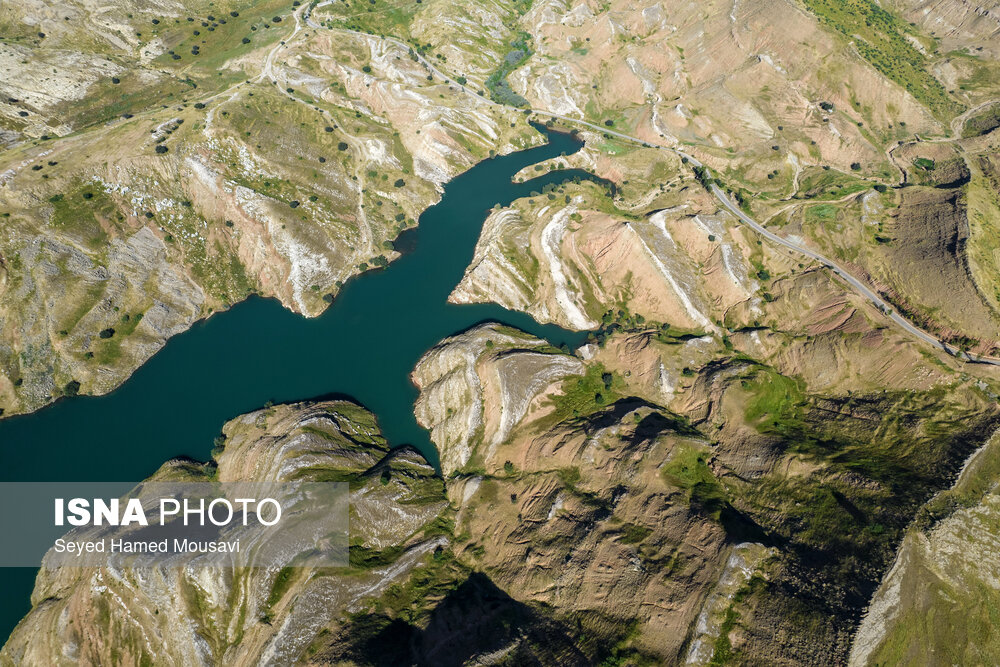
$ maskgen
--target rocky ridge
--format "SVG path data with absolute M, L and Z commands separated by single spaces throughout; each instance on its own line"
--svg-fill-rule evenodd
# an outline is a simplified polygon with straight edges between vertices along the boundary
M 350 481 L 352 567 L 326 571 L 265 568 L 177 568 L 161 569 L 65 568 L 40 571 L 33 597 L 34 608 L 13 633 L 0 655 L 2 664 L 160 664 L 183 665 L 294 663 L 321 631 L 405 579 L 428 554 L 447 545 L 445 537 L 425 530 L 447 508 L 442 486 L 433 469 L 414 450 L 388 450 L 370 413 L 349 402 L 279 405 L 238 417 L 224 426 L 225 448 L 211 465 L 179 460 L 166 463 L 150 480 L 157 481 Z M 377 559 L 369 554 L 392 553 L 392 558 Z M 353 553 L 368 554 L 372 563 Z

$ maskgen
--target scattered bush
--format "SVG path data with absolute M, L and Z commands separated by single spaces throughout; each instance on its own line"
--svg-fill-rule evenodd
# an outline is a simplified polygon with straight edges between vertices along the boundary
M 109 328 L 104 329 L 99 332 L 99 337 L 102 339 L 109 339 L 114 336 L 115 332 L 114 328 L 109 327 Z

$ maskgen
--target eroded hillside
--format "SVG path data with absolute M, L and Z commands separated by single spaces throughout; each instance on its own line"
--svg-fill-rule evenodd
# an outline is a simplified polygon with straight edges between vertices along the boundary
M 970 467 L 976 485 L 948 490 L 966 459 L 1000 427 L 998 371 L 912 337 L 809 251 L 823 253 L 883 296 L 906 320 L 963 351 L 997 356 L 1000 298 L 997 7 L 943 0 L 881 4 L 867 0 L 742 0 L 715 4 L 581 0 L 149 3 L 32 0 L 0 6 L 0 297 L 0 409 L 6 415 L 35 410 L 60 396 L 111 391 L 177 333 L 253 294 L 272 296 L 305 317 L 319 315 L 349 279 L 399 258 L 395 241 L 440 194 L 442 185 L 481 159 L 540 143 L 530 119 L 579 133 L 584 149 L 525 169 L 520 177 L 580 167 L 598 178 L 553 185 L 489 212 L 471 263 L 449 298 L 456 304 L 493 303 L 590 336 L 579 350 L 562 349 L 505 324 L 485 323 L 441 341 L 424 355 L 411 377 L 421 391 L 414 411 L 440 453 L 440 474 L 412 449 L 390 449 L 365 409 L 345 401 L 278 405 L 232 419 L 215 465 L 171 461 L 156 475 L 163 479 L 278 479 L 289 474 L 352 482 L 351 566 L 336 571 L 124 572 L 41 571 L 29 613 L 0 654 L 7 663 L 304 664 L 831 664 L 906 659 L 947 644 L 953 660 L 989 661 L 988 619 L 967 612 L 996 602 L 987 565 L 997 530 L 989 463 Z M 713 186 L 790 245 L 769 241 L 739 220 Z M 971 629 L 959 636 L 923 621 L 933 612 Z
M 264 28 L 288 40 L 264 44 L 206 33 L 205 52 L 229 45 L 223 60 L 199 59 L 174 74 L 192 82 L 183 95 L 159 97 L 163 105 L 128 104 L 128 112 L 100 123 L 62 128 L 70 136 L 21 142 L 0 156 L 0 223 L 5 231 L 0 249 L 2 334 L 0 353 L 2 407 L 8 414 L 32 410 L 63 394 L 107 392 L 117 386 L 169 338 L 197 320 L 256 293 L 277 297 L 288 307 L 309 316 L 321 312 L 351 275 L 383 266 L 396 255 L 392 241 L 438 198 L 442 183 L 492 152 L 507 152 L 539 141 L 520 115 L 469 96 L 431 76 L 398 45 L 363 35 L 322 33 L 301 23 L 305 7 L 283 8 L 278 24 L 257 14 L 253 22 L 234 9 L 248 35 Z M 193 82 L 197 72 L 207 77 L 206 62 L 220 68 L 218 80 Z M 128 49 L 113 56 L 143 70 Z M 81 100 L 91 101 L 100 94 L 93 83 Z M 15 79 L 49 85 L 23 71 Z M 173 27 L 162 39 L 181 39 Z
M 603 644 L 612 643 L 629 664 L 728 661 L 779 664 L 827 664 L 846 660 L 851 634 L 907 523 L 930 493 L 945 486 L 965 457 L 989 437 L 1000 418 L 991 395 L 955 369 L 926 361 L 908 343 L 897 343 L 895 358 L 872 375 L 823 362 L 828 355 L 855 358 L 863 369 L 878 368 L 886 335 L 861 326 L 853 337 L 809 323 L 763 338 L 752 332 L 732 336 L 671 337 L 655 323 L 631 324 L 570 356 L 512 330 L 488 324 L 445 341 L 423 358 L 413 377 L 422 389 L 416 412 L 439 448 L 450 501 L 455 508 L 455 556 L 481 570 L 513 598 L 543 605 Z M 812 297 L 821 302 L 826 295 L 815 287 Z
M 59 568 L 40 571 L 33 597 L 34 608 L 13 633 L 0 654 L 2 664 L 168 664 L 172 665 L 259 664 L 260 660 L 286 665 L 298 659 L 321 631 L 392 587 L 407 580 L 412 570 L 447 542 L 440 532 L 440 517 L 446 506 L 441 479 L 416 451 L 396 449 L 390 452 L 371 414 L 351 403 L 329 402 L 278 406 L 238 417 L 224 426 L 225 447 L 210 465 L 181 460 L 167 462 L 151 479 L 155 481 L 350 481 L 351 543 L 350 567 L 324 570 L 187 566 L 157 569 L 113 568 Z

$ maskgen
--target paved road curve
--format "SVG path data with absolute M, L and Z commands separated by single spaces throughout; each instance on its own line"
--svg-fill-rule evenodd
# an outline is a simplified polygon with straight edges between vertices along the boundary
M 1000 366 L 1000 359 L 982 356 L 973 357 L 924 331 L 897 313 L 894 308 L 863 282 L 832 260 L 806 247 L 773 233 L 742 211 L 717 184 L 713 184 L 710 189 L 712 193 L 726 210 L 736 216 L 739 221 L 750 227 L 765 238 L 773 242 L 821 263 L 882 311 L 887 317 L 909 333 L 924 341 L 966 361 Z M 531 109 L 534 113 L 585 126 L 601 133 L 613 136 L 635 143 L 672 152 L 686 158 L 691 165 L 699 167 L 704 166 L 697 159 L 677 149 L 651 144 L 635 137 L 571 117 L 564 116 L 540 109 Z
M 956 357 L 972 362 L 1000 366 L 1000 358 L 980 356 L 973 357 L 928 333 L 897 313 L 895 309 L 862 281 L 828 258 L 808 248 L 771 232 L 740 209 L 718 185 L 713 184 L 710 189 L 721 205 L 743 223 L 770 241 L 821 263 L 879 309 L 891 320 L 910 334 Z M 700 161 L 678 149 L 666 146 L 652 144 L 633 136 L 577 118 L 562 115 L 543 109 L 529 109 L 532 113 L 588 128 L 600 133 L 645 146 L 671 152 L 687 159 L 688 163 L 697 167 L 703 166 Z M 451 81 L 450 77 L 443 73 L 421 55 L 415 53 L 419 61 L 435 76 L 445 81 Z M 382 38 L 403 48 L 411 47 L 398 39 L 386 36 Z M 304 12 L 305 23 L 313 28 L 323 28 L 312 20 L 308 12 Z M 493 106 L 506 106 L 484 97 L 480 98 Z M 371 37 L 372 35 L 342 28 L 343 31 Z M 463 86 L 468 94 L 479 95 Z M 330 3 L 325 1 L 318 6 Z

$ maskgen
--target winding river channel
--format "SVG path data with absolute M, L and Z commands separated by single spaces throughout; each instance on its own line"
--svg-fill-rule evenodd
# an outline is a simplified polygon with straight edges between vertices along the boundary
M 154 472 L 164 461 L 181 454 L 204 461 L 225 421 L 263 406 L 267 401 L 286 402 L 338 395 L 349 397 L 373 411 L 391 445 L 412 444 L 435 464 L 438 455 L 425 430 L 417 424 L 412 409 L 418 393 L 409 376 L 421 355 L 444 338 L 487 320 L 512 325 L 556 344 L 581 344 L 584 335 L 536 322 L 528 316 L 493 305 L 456 305 L 446 302 L 469 263 L 489 209 L 574 177 L 594 178 L 580 170 L 553 171 L 524 183 L 513 184 L 512 176 L 525 166 L 578 150 L 582 145 L 575 137 L 538 128 L 549 138 L 545 145 L 483 161 L 445 185 L 442 200 L 422 213 L 417 229 L 405 232 L 397 243 L 406 253 L 384 270 L 367 273 L 348 282 L 325 314 L 310 320 L 288 311 L 273 299 L 253 298 L 201 322 L 174 338 L 123 385 L 107 396 L 67 398 L 35 413 L 0 421 L 0 481 L 139 481 Z M 1 569 L 0 631 L 5 638 L 26 612 L 36 569 Z

